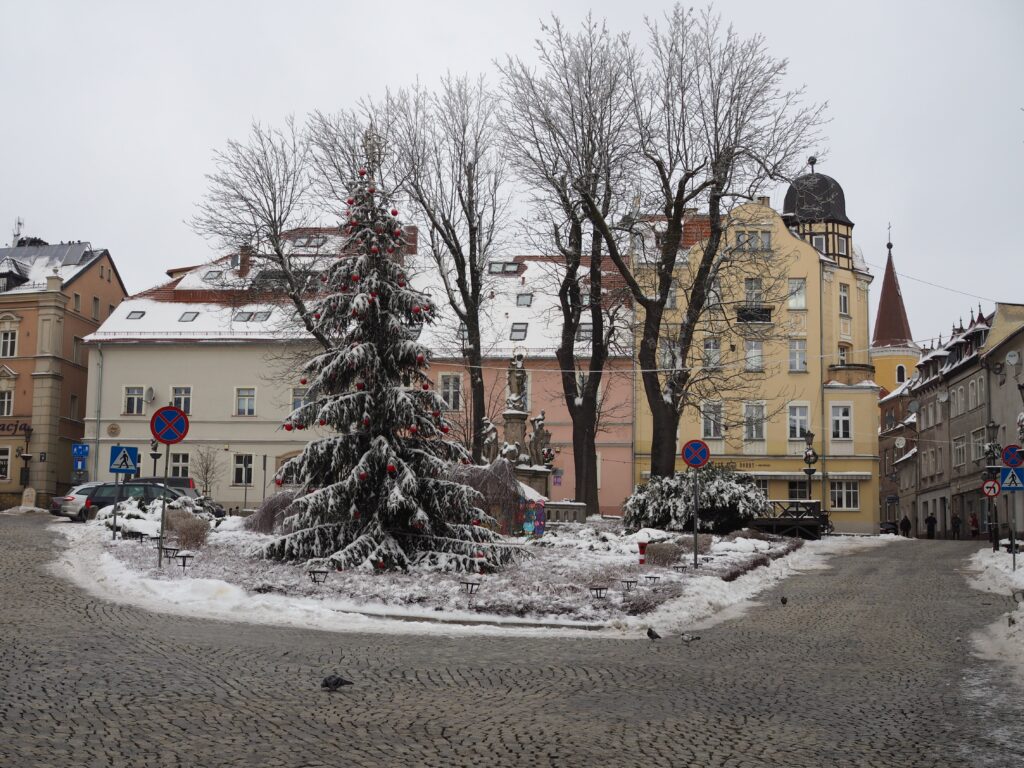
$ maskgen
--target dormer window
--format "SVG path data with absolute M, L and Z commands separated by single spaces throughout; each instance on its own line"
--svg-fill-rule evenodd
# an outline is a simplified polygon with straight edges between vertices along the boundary
M 511 329 L 510 340 L 515 341 L 520 341 L 525 340 L 528 328 L 528 323 L 513 323 Z
M 514 262 L 490 262 L 488 266 L 488 270 L 490 274 L 517 274 L 519 270 L 519 265 Z
M 222 272 L 221 270 L 210 270 L 203 275 L 203 279 L 210 281 L 218 279 L 221 276 Z
M 127 320 L 136 320 L 140 319 L 144 317 L 146 313 L 145 311 L 140 311 L 136 310 L 134 311 L 130 311 L 127 316 Z
M 179 322 L 190 322 L 194 321 L 197 317 L 199 313 L 194 311 L 188 311 L 183 313 L 179 318 Z
M 271 311 L 260 311 L 253 313 L 252 318 L 251 318 L 253 322 L 263 322 L 269 320 L 271 315 Z
M 582 323 L 578 326 L 576 340 L 578 342 L 591 342 L 593 338 L 593 323 Z
M 528 307 L 532 305 L 533 293 L 521 293 L 517 295 L 517 306 L 524 307 Z
M 253 312 L 238 312 L 233 318 L 233 322 L 248 322 L 252 320 L 253 316 Z

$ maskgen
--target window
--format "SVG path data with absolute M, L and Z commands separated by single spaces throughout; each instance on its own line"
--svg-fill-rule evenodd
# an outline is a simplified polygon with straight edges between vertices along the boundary
M 15 357 L 17 353 L 17 331 L 11 331 L 10 330 L 0 332 L 0 357 Z
M 81 364 L 83 361 L 82 348 L 83 340 L 79 337 L 73 337 L 72 350 L 72 361 L 77 364 Z
M 809 405 L 790 405 L 788 408 L 788 439 L 795 440 L 803 439 L 805 434 L 809 429 Z
M 250 454 L 235 454 L 233 466 L 233 484 L 236 485 L 248 486 L 252 484 L 253 470 L 253 456 Z
M 838 365 L 843 366 L 848 365 L 848 352 L 849 348 L 845 345 L 839 345 L 837 357 L 838 361 Z
M 189 453 L 171 453 L 169 458 L 170 464 L 170 476 L 176 478 L 186 478 L 190 476 L 189 471 Z
M 525 340 L 528 328 L 528 323 L 512 323 L 510 338 L 513 341 L 520 341 Z
M 967 445 L 966 436 L 958 436 L 953 439 L 952 450 L 952 462 L 954 467 L 964 466 L 966 464 L 967 450 Z
M 144 411 L 144 388 L 140 386 L 132 386 L 124 388 L 124 406 L 123 413 L 126 415 L 141 415 Z
M 852 405 L 831 405 L 832 427 L 832 439 L 851 439 L 852 409 Z
M 821 253 L 824 254 L 826 251 L 826 236 L 821 234 L 816 234 L 811 237 L 812 248 L 813 247 Z
M 806 339 L 789 339 L 789 370 L 792 372 L 807 372 L 807 344 Z
M 977 387 L 978 405 L 981 406 L 985 401 L 985 377 L 979 377 L 977 381 Z
M 179 322 L 192 322 L 197 318 L 199 313 L 194 311 L 183 312 L 179 318 Z
M 906 381 L 906 368 L 902 365 L 898 365 L 896 368 L 896 379 L 897 383 L 902 383 Z
M 837 255 L 846 256 L 848 252 L 848 242 L 846 236 L 836 236 Z
M 237 312 L 233 318 L 233 322 L 248 322 L 252 320 L 253 316 L 252 312 L 243 311 L 243 312 Z
M 236 397 L 235 416 L 255 416 L 255 402 L 256 390 L 252 387 L 236 388 Z
M 720 367 L 721 363 L 721 351 L 719 338 L 708 337 L 703 340 L 703 364 L 706 369 L 716 369 Z
M 291 389 L 291 406 L 293 411 L 299 410 L 308 404 L 308 387 L 296 387 Z
M 172 405 L 180 409 L 187 414 L 191 414 L 191 386 L 174 386 L 171 391 L 172 397 Z
M 971 443 L 972 453 L 971 457 L 973 461 L 978 461 L 983 459 L 985 455 L 985 429 L 981 428 L 971 433 Z
M 744 440 L 752 441 L 757 440 L 764 440 L 765 406 L 763 403 L 744 403 Z
M 113 314 L 115 309 L 115 305 L 109 303 L 108 308 L 108 317 L 109 317 Z
M 271 311 L 260 311 L 253 313 L 252 318 L 251 318 L 253 322 L 263 322 L 268 321 L 271 315 Z
M 146 312 L 142 311 L 134 310 L 136 311 L 130 311 L 127 316 L 127 320 L 135 320 L 140 319 L 145 316 Z
M 806 309 L 806 278 L 792 278 L 788 280 L 788 308 L 791 310 L 802 310 Z
M 215 280 L 221 276 L 222 272 L 221 270 L 210 270 L 203 275 L 203 279 L 210 281 Z
M 104 266 L 100 264 L 99 271 L 99 275 L 101 279 L 104 277 Z
M 517 306 L 524 307 L 528 307 L 532 305 L 533 293 L 521 293 L 517 295 Z
M 13 391 L 0 391 L 0 416 L 5 417 L 10 417 L 13 413 Z
M 745 294 L 745 304 L 758 306 L 763 303 L 764 297 L 762 280 L 759 278 L 745 278 L 744 282 Z
M 830 481 L 831 508 L 835 510 L 855 510 L 859 509 L 859 482 L 855 481 Z
M 458 374 L 442 374 L 440 378 L 441 390 L 441 397 L 447 410 L 458 410 L 462 407 L 461 398 L 461 376 Z
M 488 272 L 491 274 L 514 274 L 518 272 L 518 265 L 514 262 L 490 262 L 488 266 Z
M 79 404 L 79 397 L 75 394 L 71 394 L 69 400 L 69 419 L 78 421 L 80 417 Z
M 702 437 L 706 439 L 722 439 L 723 404 L 720 402 L 708 402 L 703 404 L 701 408 L 702 422 Z
M 0 479 L 6 480 L 10 479 L 10 447 L 4 447 L 0 449 Z
M 769 480 L 761 478 L 754 478 L 754 484 L 756 488 L 762 495 L 765 499 L 769 498 Z
M 849 315 L 849 285 L 844 283 L 839 283 L 839 313 L 842 315 Z
M 807 480 L 792 480 L 788 482 L 788 499 L 793 500 L 810 500 L 809 483 Z
M 759 340 L 745 340 L 745 370 L 750 371 L 763 371 L 764 362 L 763 357 L 763 342 Z
M 770 250 L 771 246 L 771 231 L 760 232 L 756 231 L 738 231 L 736 237 L 736 245 L 739 250 L 747 250 L 751 251 Z
M 100 301 L 98 297 L 93 297 L 92 304 L 92 319 L 97 320 L 99 319 L 100 309 Z
M 576 342 L 591 342 L 593 337 L 593 327 L 592 323 L 581 323 L 578 327 L 576 337 Z
M 974 410 L 977 406 L 977 397 L 976 384 L 974 381 L 970 381 L 968 385 L 968 410 Z
M 73 293 L 73 307 L 75 311 L 80 312 L 81 310 L 81 295 L 77 293 Z

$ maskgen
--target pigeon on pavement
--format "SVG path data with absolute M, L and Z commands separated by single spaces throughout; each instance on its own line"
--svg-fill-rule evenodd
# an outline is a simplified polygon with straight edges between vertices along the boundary
M 784 596 L 782 596 L 781 599 L 781 603 L 784 607 L 787 604 L 788 600 L 788 598 Z
M 329 675 L 322 680 L 321 689 L 331 691 L 336 691 L 343 686 L 348 685 L 353 685 L 352 681 L 347 680 L 337 675 Z
M 661 636 L 652 628 L 647 628 L 647 637 L 653 641 L 659 640 Z

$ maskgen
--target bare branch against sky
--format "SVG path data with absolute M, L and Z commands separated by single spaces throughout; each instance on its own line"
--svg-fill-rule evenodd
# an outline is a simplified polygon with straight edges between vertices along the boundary
M 252 122 L 281 127 L 287 115 L 334 114 L 417 79 L 435 84 L 447 71 L 477 73 L 496 79 L 494 62 L 508 54 L 530 59 L 539 23 L 554 11 L 573 28 L 588 11 L 642 40 L 644 16 L 660 17 L 669 5 L 661 0 L 562 2 L 527 0 L 513 4 L 396 0 L 389 4 L 389 39 L 363 34 L 378 11 L 375 6 L 312 0 L 285 6 L 268 1 L 208 3 L 186 0 L 165 7 L 141 3 L 18 0 L 5 4 L 5 39 L 0 55 L 9 118 L 0 125 L 5 185 L 0 191 L 0 243 L 7 242 L 16 217 L 25 218 L 25 232 L 54 242 L 81 239 L 110 249 L 132 293 L 161 281 L 167 268 L 198 263 L 219 253 L 187 225 L 226 137 L 245 137 Z M 952 316 L 984 300 L 1020 301 L 1024 262 L 1018 256 L 1018 180 L 1024 165 L 1024 117 L 1018 92 L 1024 54 L 1016 39 L 1024 25 L 1024 4 L 1000 0 L 948 5 L 870 0 L 851 5 L 794 0 L 782 6 L 757 0 L 731 0 L 714 6 L 740 35 L 763 34 L 771 55 L 789 60 L 787 87 L 806 85 L 808 101 L 830 103 L 826 161 L 817 167 L 843 184 L 856 240 L 877 275 L 884 264 L 886 227 L 890 221 L 897 269 L 906 275 L 902 284 L 914 336 L 923 338 L 947 332 Z M 981 202 L 986 226 L 968 226 Z M 785 188 L 778 188 L 771 199 L 779 208 Z M 982 257 L 992 268 L 976 268 Z

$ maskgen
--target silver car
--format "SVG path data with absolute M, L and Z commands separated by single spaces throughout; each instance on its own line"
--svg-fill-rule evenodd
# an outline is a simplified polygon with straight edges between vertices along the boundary
M 65 496 L 55 498 L 51 510 L 51 514 L 70 518 L 74 519 L 78 517 L 88 495 L 90 490 L 94 487 L 103 483 L 99 481 L 92 481 L 71 488 Z M 60 504 L 59 509 L 54 508 L 58 499 L 60 500 Z

